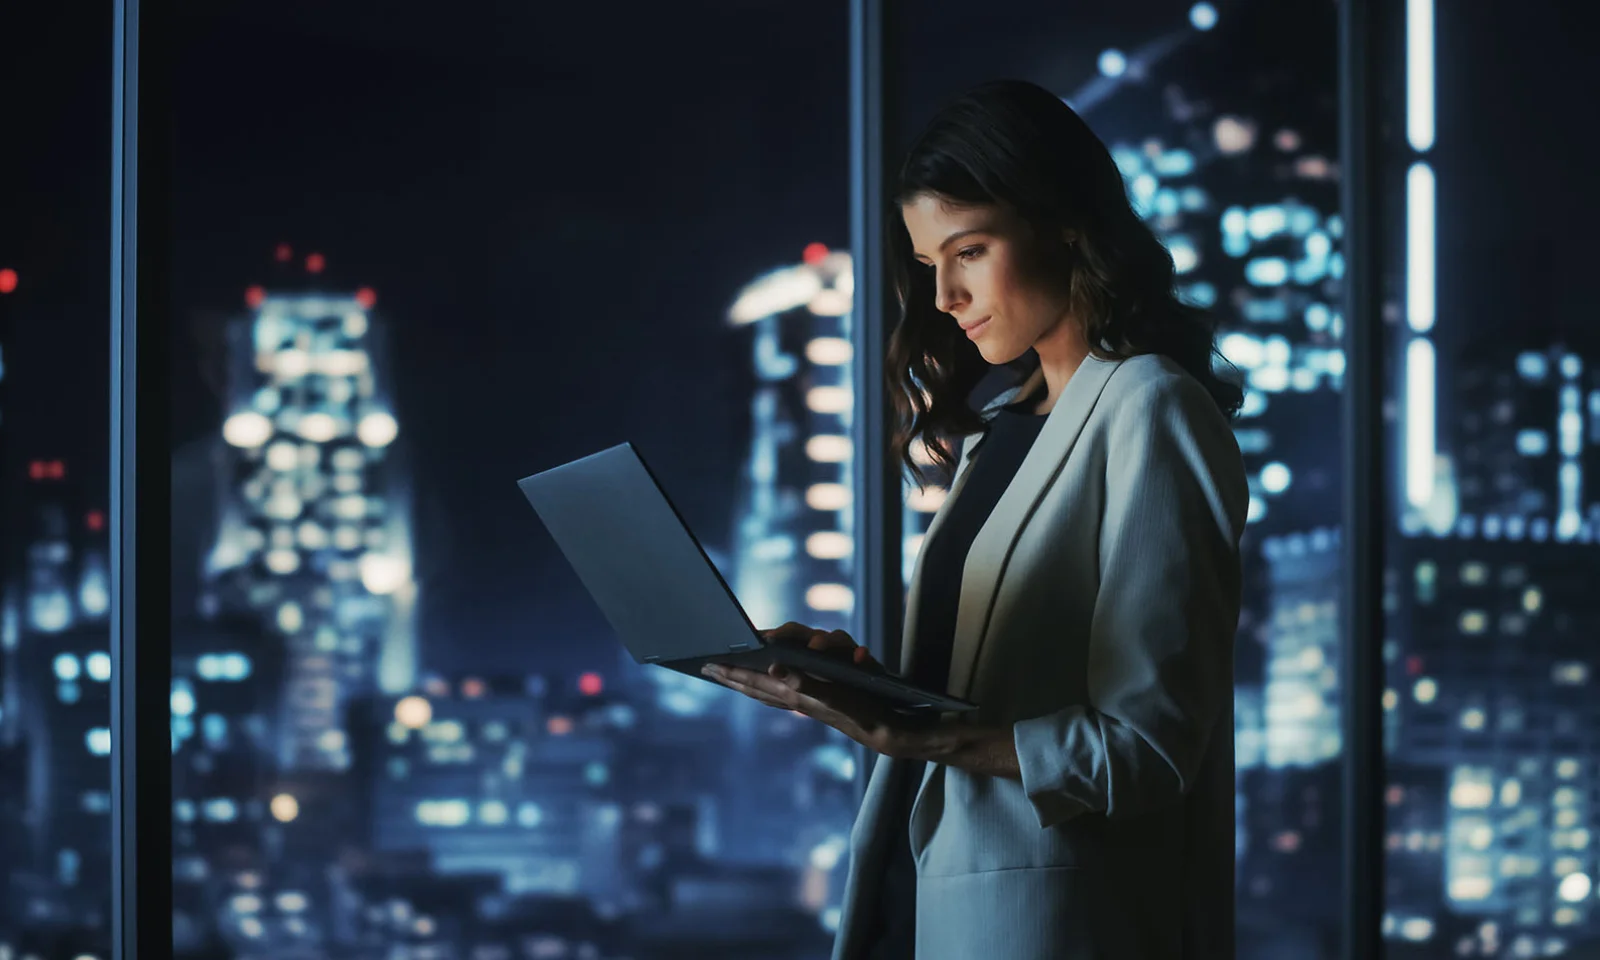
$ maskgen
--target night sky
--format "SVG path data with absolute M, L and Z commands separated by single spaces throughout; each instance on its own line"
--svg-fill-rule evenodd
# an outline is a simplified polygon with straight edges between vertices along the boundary
M 365 18 L 276 4 L 185 21 L 179 68 L 176 285 L 180 307 L 203 336 L 240 303 L 246 284 L 274 281 L 273 245 L 326 254 L 328 289 L 377 288 L 379 314 L 392 325 L 399 420 L 414 472 L 424 663 L 447 671 L 527 668 L 529 646 L 569 651 L 603 622 L 513 484 L 517 478 L 628 438 L 640 442 L 656 462 L 690 521 L 714 547 L 727 544 L 733 488 L 748 430 L 746 349 L 721 320 L 740 285 L 772 266 L 796 260 L 805 242 L 844 245 L 848 223 L 845 7 L 836 4 L 728 4 L 698 21 L 675 14 L 619 32 L 599 17 L 508 3 L 502 16 L 438 23 L 431 14 Z M 220 416 L 192 362 L 175 383 L 174 441 L 214 435 Z

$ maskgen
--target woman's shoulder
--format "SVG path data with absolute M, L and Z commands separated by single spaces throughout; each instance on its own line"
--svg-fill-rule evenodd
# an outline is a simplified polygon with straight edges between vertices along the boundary
M 1113 401 L 1112 408 L 1120 412 L 1131 413 L 1128 404 L 1174 407 L 1187 413 L 1214 414 L 1221 419 L 1221 413 L 1208 391 L 1197 379 L 1171 358 L 1160 354 L 1141 354 L 1119 361 L 1117 368 L 1107 380 L 1102 399 Z
M 1126 441 L 1135 438 L 1142 444 L 1157 433 L 1177 433 L 1199 442 L 1217 456 L 1239 457 L 1232 423 L 1203 384 L 1175 361 L 1163 355 L 1145 354 L 1124 359 L 1108 380 L 1098 406 L 1105 411 L 1100 424 L 1107 432 Z

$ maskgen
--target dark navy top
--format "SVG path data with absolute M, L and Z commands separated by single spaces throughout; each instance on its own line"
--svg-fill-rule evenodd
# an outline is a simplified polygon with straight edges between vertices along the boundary
M 942 691 L 947 688 L 964 566 L 972 544 L 1042 429 L 1047 416 L 1031 412 L 1043 397 L 1043 390 L 1026 400 L 1001 409 L 990 422 L 979 444 L 983 456 L 972 456 L 961 494 L 951 505 L 935 535 L 923 542 L 916 636 L 908 678 L 923 688 Z M 895 832 L 891 835 L 888 865 L 883 881 L 877 920 L 868 942 L 865 960 L 914 960 L 915 892 L 916 879 L 909 838 L 909 812 L 925 772 L 926 761 L 917 761 L 893 798 L 889 816 Z

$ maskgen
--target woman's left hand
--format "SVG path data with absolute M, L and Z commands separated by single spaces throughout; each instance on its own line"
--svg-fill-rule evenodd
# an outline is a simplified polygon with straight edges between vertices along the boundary
M 726 666 L 708 665 L 701 672 L 728 687 L 769 706 L 798 712 L 828 725 L 875 752 L 897 759 L 921 759 L 930 742 L 929 732 L 915 721 L 888 708 L 879 701 L 848 687 L 775 664 L 764 672 Z

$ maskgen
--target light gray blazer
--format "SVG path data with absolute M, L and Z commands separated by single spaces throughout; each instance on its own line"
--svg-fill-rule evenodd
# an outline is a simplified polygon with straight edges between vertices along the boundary
M 1239 545 L 1249 499 L 1243 464 L 1230 426 L 1200 384 L 1165 357 L 1142 356 L 1123 361 L 1086 360 L 1070 379 L 1026 458 L 974 541 L 964 567 L 947 691 L 977 702 L 979 710 L 945 721 L 1013 728 L 1022 782 L 928 764 L 909 819 L 917 872 L 917 960 L 1222 960 L 1233 956 L 1234 875 L 1233 644 L 1242 590 Z M 913 765 L 878 757 L 851 836 L 851 859 L 834 959 L 859 960 L 876 910 L 887 853 L 889 801 Z M 951 494 L 928 528 L 931 536 L 961 492 L 975 437 L 965 440 Z M 909 589 L 902 670 L 909 669 L 921 572 L 920 562 Z M 1034 388 L 1036 375 L 995 401 L 991 410 Z

